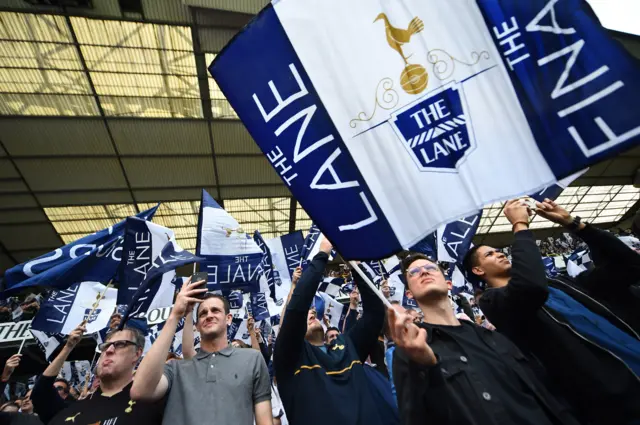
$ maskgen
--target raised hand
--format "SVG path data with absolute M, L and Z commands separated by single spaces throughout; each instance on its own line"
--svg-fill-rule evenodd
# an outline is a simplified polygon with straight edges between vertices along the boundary
M 255 328 L 255 319 L 251 316 L 250 315 L 247 321 L 247 329 L 249 333 L 250 333 L 254 332 Z
M 324 252 L 329 255 L 331 254 L 331 251 L 333 247 L 331 243 L 327 238 L 322 235 L 322 239 L 321 241 L 319 251 Z
M 302 269 L 301 267 L 297 267 L 294 272 L 293 275 L 293 276 L 292 284 L 295 286 L 301 277 L 302 275 Z
M 349 294 L 350 302 L 350 308 L 354 310 L 357 309 L 359 301 L 359 294 L 358 290 L 354 288 L 354 290 Z
M 120 324 L 122 319 L 122 315 L 118 313 L 114 313 L 110 318 L 109 325 L 109 329 L 112 330 L 117 328 Z
M 194 306 L 201 301 L 197 296 L 207 292 L 207 288 L 201 286 L 207 282 L 203 280 L 191 283 L 190 277 L 183 285 L 178 294 L 175 301 L 171 314 L 175 318 L 179 320 L 180 319 L 189 313 L 193 311 Z
M 3 370 L 1 379 L 4 382 L 8 381 L 13 372 L 18 366 L 20 362 L 22 354 L 14 354 L 6 362 Z
M 503 212 L 506 217 L 513 226 L 517 223 L 528 224 L 529 222 L 529 218 L 532 213 L 525 204 L 524 206 L 519 199 L 514 199 L 506 202 Z
M 388 323 L 392 339 L 397 347 L 401 348 L 411 360 L 419 364 L 427 366 L 432 366 L 437 363 L 437 359 L 432 349 L 427 343 L 427 334 L 426 330 L 415 325 L 411 316 L 405 313 L 400 313 L 389 307 L 388 312 Z
M 567 226 L 572 223 L 573 219 L 569 213 L 563 208 L 558 205 L 553 201 L 547 198 L 542 202 L 536 202 L 536 213 L 542 217 L 552 222 L 559 224 L 563 226 Z
M 82 324 L 81 325 L 77 327 L 69 334 L 67 339 L 66 346 L 67 348 L 72 349 L 79 343 L 83 336 L 86 331 L 86 327 Z

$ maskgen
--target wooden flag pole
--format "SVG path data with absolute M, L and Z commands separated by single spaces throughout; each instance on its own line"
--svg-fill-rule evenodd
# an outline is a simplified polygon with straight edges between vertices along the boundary
M 392 307 L 388 299 L 386 299 L 379 289 L 375 287 L 374 283 L 370 280 L 368 276 L 364 273 L 354 261 L 350 261 L 349 263 L 351 266 L 360 276 L 367 284 L 376 295 L 380 298 L 383 303 L 388 308 L 392 308 Z
M 85 326 L 88 320 L 93 314 L 98 307 L 101 300 L 105 297 L 107 292 L 112 286 L 113 279 L 111 279 L 107 286 L 106 286 L 104 291 L 97 296 L 96 297 L 96 301 L 92 304 L 92 308 L 86 319 L 81 322 L 80 326 Z

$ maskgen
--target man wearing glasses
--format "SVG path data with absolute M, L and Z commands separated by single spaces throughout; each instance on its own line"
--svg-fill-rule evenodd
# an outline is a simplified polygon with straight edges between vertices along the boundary
M 94 394 L 83 400 L 68 404 L 61 396 L 63 386 L 56 378 L 70 354 L 81 339 L 86 330 L 81 324 L 69 336 L 67 342 L 61 351 L 36 382 L 31 395 L 35 411 L 40 417 L 43 423 L 50 425 L 89 425 L 98 423 L 104 425 L 112 424 L 125 425 L 131 424 L 140 425 L 161 423 L 164 406 L 164 400 L 154 403 L 133 402 L 130 397 L 134 368 L 141 356 L 144 345 L 144 336 L 136 329 L 126 327 L 122 330 L 109 333 L 104 343 L 100 344 L 101 355 L 98 360 L 96 376 L 100 379 L 100 386 Z
M 518 425 L 573 425 L 578 423 L 562 404 L 557 402 L 536 376 L 530 363 L 512 342 L 502 335 L 456 317 L 448 297 L 452 283 L 446 279 L 438 265 L 422 254 L 411 254 L 402 261 L 402 270 L 407 280 L 408 295 L 415 299 L 424 315 L 423 323 L 415 323 L 409 314 L 388 309 L 390 335 L 396 346 L 393 358 L 393 373 L 401 419 L 403 425 L 434 424 L 478 425 L 491 424 Z

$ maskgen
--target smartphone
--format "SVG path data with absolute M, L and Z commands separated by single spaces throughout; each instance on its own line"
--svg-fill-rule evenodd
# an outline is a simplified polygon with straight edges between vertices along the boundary
M 206 283 L 208 281 L 208 276 L 207 272 L 195 272 L 191 277 L 191 283 L 194 283 L 200 281 L 204 281 L 205 283 L 205 284 L 201 287 L 206 288 Z M 203 292 L 203 293 L 195 295 L 194 297 L 197 298 L 203 299 L 207 292 Z
M 526 206 L 532 210 L 536 211 L 534 210 L 537 208 L 536 203 L 536 201 L 530 198 L 525 198 L 520 200 L 521 203 Z

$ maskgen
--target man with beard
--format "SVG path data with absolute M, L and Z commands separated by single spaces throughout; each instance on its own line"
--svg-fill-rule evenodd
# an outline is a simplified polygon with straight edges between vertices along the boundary
M 168 396 L 163 423 L 167 425 L 198 424 L 214 423 L 218 425 L 252 425 L 255 416 L 255 425 L 272 425 L 271 392 L 269 373 L 262 355 L 256 350 L 234 348 L 227 342 L 227 326 L 233 321 L 228 301 L 222 296 L 207 293 L 203 299 L 196 298 L 207 290 L 200 288 L 204 281 L 184 284 L 177 297 L 170 316 L 157 339 L 141 363 L 131 392 L 133 399 L 153 401 Z M 201 337 L 201 347 L 194 357 L 188 360 L 171 362 L 165 366 L 166 357 L 173 342 L 178 322 L 197 305 L 197 328 Z
M 162 421 L 163 401 L 155 403 L 137 403 L 130 398 L 134 368 L 141 356 L 144 345 L 144 336 L 135 328 L 126 328 L 108 334 L 105 342 L 99 346 L 102 353 L 98 361 L 97 375 L 100 379 L 100 387 L 91 397 L 69 404 L 62 399 L 53 385 L 68 356 L 81 339 L 86 329 L 81 324 L 69 336 L 67 342 L 59 354 L 36 382 L 31 395 L 35 411 L 40 417 L 43 423 L 51 425 L 89 425 L 98 423 L 103 424 L 134 425 L 158 424 Z

